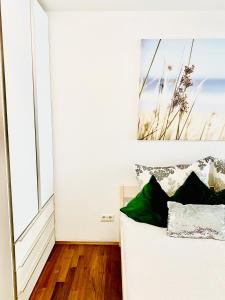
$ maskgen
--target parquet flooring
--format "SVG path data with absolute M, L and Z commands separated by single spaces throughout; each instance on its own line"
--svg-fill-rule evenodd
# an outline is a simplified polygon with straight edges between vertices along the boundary
M 36 285 L 30 298 L 30 300 L 109 300 L 122 300 L 121 275 L 120 247 L 112 245 L 107 246 L 99 245 L 75 245 L 57 244 L 54 248 Z

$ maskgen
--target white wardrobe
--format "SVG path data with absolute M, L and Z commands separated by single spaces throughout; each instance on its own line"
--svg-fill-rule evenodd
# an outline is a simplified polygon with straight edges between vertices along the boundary
M 22 300 L 28 299 L 38 278 L 55 243 L 53 171 L 52 125 L 50 79 L 48 24 L 48 16 L 36 0 L 1 0 L 2 47 L 4 80 L 5 102 L 7 145 L 8 150 L 11 220 L 11 229 L 13 268 L 15 272 L 14 281 L 15 297 Z

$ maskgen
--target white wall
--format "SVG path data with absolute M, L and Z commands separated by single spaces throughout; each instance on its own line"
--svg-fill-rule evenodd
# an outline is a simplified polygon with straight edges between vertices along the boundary
M 139 47 L 141 38 L 158 38 L 225 37 L 225 13 L 188 13 L 180 12 L 168 13 L 164 12 L 138 13 L 131 12 L 111 13 L 107 12 L 99 13 L 67 12 L 63 13 L 50 13 L 50 32 L 51 60 L 53 87 L 53 111 L 54 133 L 56 210 L 56 230 L 57 240 L 108 241 L 118 241 L 119 184 L 136 184 L 132 164 L 139 162 L 157 165 L 190 162 L 207 155 L 212 155 L 224 157 L 225 142 L 149 142 L 136 140 L 138 96 L 139 58 Z M 100 213 L 112 213 L 116 215 L 116 222 L 111 224 L 99 222 Z

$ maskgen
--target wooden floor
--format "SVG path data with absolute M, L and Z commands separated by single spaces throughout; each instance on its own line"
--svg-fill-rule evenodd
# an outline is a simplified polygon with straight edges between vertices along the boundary
M 111 245 L 109 246 L 95 245 L 56 245 L 53 250 L 39 279 L 29 300 L 46 300 L 50 299 L 67 300 L 122 300 L 121 289 L 121 276 L 120 247 Z

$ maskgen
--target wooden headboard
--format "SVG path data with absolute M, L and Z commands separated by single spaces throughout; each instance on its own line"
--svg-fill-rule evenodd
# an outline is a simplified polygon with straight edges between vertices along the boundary
M 140 190 L 140 187 L 138 186 L 127 186 L 123 185 L 121 186 L 120 187 L 120 206 L 122 207 L 126 205 L 128 201 L 135 197 Z

